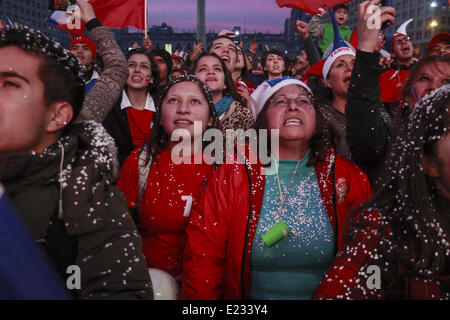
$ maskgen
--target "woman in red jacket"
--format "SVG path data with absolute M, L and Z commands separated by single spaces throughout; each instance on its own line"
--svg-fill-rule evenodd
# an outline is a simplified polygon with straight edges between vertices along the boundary
M 259 113 L 255 126 L 257 130 L 268 129 L 270 136 L 279 135 L 279 149 L 271 154 L 274 172 L 271 176 L 261 163 L 252 163 L 240 154 L 236 154 L 236 163 L 221 165 L 213 175 L 198 206 L 192 216 L 187 228 L 187 241 L 183 266 L 183 297 L 189 299 L 309 299 L 333 260 L 335 253 L 343 247 L 342 236 L 345 230 L 344 219 L 348 211 L 369 199 L 371 192 L 367 177 L 356 165 L 336 155 L 330 146 L 326 124 L 316 111 L 316 102 L 307 86 L 295 78 L 280 78 L 262 83 L 252 96 Z M 268 142 L 260 139 L 259 144 Z
M 194 142 L 198 134 L 202 134 L 208 128 L 218 128 L 218 119 L 209 89 L 197 77 L 190 75 L 183 75 L 170 81 L 163 92 L 153 120 L 154 125 L 149 143 L 139 150 L 135 150 L 124 163 L 117 186 L 122 190 L 126 197 L 130 208 L 138 211 L 139 218 L 138 229 L 141 235 L 143 244 L 143 251 L 149 267 L 165 270 L 179 281 L 182 273 L 182 257 L 185 241 L 185 227 L 188 221 L 191 209 L 196 204 L 205 185 L 214 170 L 214 166 L 203 161 L 202 154 L 202 145 L 196 146 Z M 188 141 L 191 152 L 183 150 L 177 147 L 179 141 L 172 141 L 175 135 L 181 136 Z M 201 125 L 201 130 L 194 130 L 194 122 Z

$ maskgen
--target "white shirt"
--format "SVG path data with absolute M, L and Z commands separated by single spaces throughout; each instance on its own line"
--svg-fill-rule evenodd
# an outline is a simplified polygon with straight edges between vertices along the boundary
M 153 111 L 151 112 L 156 112 L 156 109 L 154 101 L 150 95 L 151 94 L 147 94 L 147 97 L 146 102 L 144 108 L 146 110 Z M 121 110 L 122 110 L 132 106 L 132 105 L 127 95 L 125 90 L 123 90 L 122 97 L 121 106 L 120 104 Z

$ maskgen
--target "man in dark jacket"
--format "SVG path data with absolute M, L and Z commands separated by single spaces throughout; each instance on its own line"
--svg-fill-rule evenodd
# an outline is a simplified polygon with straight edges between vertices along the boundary
M 83 102 L 84 92 L 84 71 L 79 62 L 69 51 L 40 33 L 21 26 L 16 25 L 0 31 L 0 115 L 0 180 L 5 188 L 5 192 L 21 214 L 34 239 L 38 241 L 61 276 L 68 278 L 66 284 L 78 298 L 103 299 L 129 299 L 136 298 L 151 299 L 153 295 L 149 275 L 142 252 L 141 241 L 127 207 L 124 197 L 113 184 L 118 174 L 117 156 L 113 140 L 98 123 L 91 121 L 73 123 L 79 113 Z M 84 1 L 77 1 L 85 24 L 95 17 L 92 7 Z

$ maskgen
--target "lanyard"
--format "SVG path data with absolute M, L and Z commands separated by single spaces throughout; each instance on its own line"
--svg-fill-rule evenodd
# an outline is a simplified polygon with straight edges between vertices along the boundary
M 274 158 L 276 169 L 278 186 L 279 186 L 280 197 L 282 201 L 279 213 L 278 215 L 281 220 L 281 217 L 284 204 L 284 203 L 288 194 L 294 178 L 300 163 L 301 159 L 298 160 L 297 164 L 292 177 L 289 185 L 285 192 L 284 198 L 282 194 L 280 179 L 279 176 L 279 169 L 276 158 L 275 160 Z

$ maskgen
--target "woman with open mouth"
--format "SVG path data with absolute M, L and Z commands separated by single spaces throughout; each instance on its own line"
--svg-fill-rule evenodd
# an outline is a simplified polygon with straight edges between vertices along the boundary
M 353 159 L 346 140 L 346 124 L 345 109 L 347 101 L 347 95 L 354 63 L 355 59 L 355 51 L 339 37 L 339 39 L 335 41 L 333 50 L 325 61 L 322 74 L 326 87 L 325 94 L 317 94 L 322 103 L 320 111 L 329 123 L 335 136 L 335 141 L 338 154 L 348 159 Z
M 202 160 L 204 145 L 196 146 L 194 141 L 209 128 L 218 128 L 218 120 L 209 88 L 193 75 L 183 75 L 170 81 L 163 91 L 153 121 L 154 125 L 149 141 L 140 149 L 134 150 L 122 167 L 120 178 L 117 185 L 124 193 L 130 209 L 138 218 L 137 227 L 142 239 L 144 253 L 148 267 L 163 270 L 180 282 L 182 273 L 182 259 L 185 241 L 185 228 L 189 220 L 191 210 L 196 204 L 207 182 L 214 170 L 214 165 Z M 173 141 L 175 136 L 182 139 L 189 148 L 177 149 L 179 141 Z M 194 128 L 194 123 L 202 129 L 197 132 Z
M 370 198 L 371 190 L 367 177 L 355 164 L 335 154 L 327 123 L 317 110 L 318 103 L 305 83 L 293 78 L 284 77 L 262 83 L 252 95 L 258 112 L 255 129 L 268 131 L 270 138 L 259 138 L 258 144 L 268 144 L 274 134 L 278 136 L 279 148 L 274 147 L 268 154 L 272 159 L 271 168 L 266 167 L 259 161 L 253 163 L 248 155 L 236 152 L 233 158 L 236 162 L 223 164 L 213 174 L 186 230 L 187 240 L 183 265 L 183 298 L 191 299 L 310 299 L 337 252 L 343 245 L 342 237 L 346 229 L 344 222 L 348 212 Z
M 121 95 L 103 122 L 104 126 L 110 135 L 113 137 L 118 148 L 119 163 L 121 167 L 129 155 L 135 148 L 139 148 L 143 146 L 146 138 L 151 132 L 151 123 L 155 110 L 156 91 L 158 87 L 160 79 L 157 65 L 153 59 L 153 55 L 142 48 L 130 50 L 127 55 L 128 67 L 129 75 L 127 79 Z
M 241 129 L 246 130 L 252 127 L 254 122 L 252 113 L 237 92 L 230 73 L 228 71 L 224 62 L 219 56 L 214 53 L 203 52 L 192 63 L 189 73 L 193 74 L 196 76 L 208 86 L 212 94 L 215 107 L 219 117 L 220 127 L 225 137 L 227 129 Z

